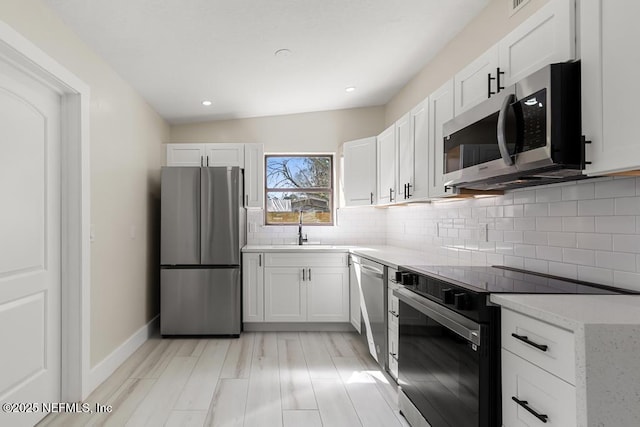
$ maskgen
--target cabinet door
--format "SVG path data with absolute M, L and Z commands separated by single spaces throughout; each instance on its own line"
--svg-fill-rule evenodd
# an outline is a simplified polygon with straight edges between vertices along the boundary
M 265 268 L 264 287 L 265 321 L 272 322 L 304 322 L 307 318 L 307 291 L 306 280 L 303 282 L 303 268 L 297 268 L 275 267 L 271 268 Z
M 337 268 L 316 267 L 307 269 L 308 273 L 306 277 L 307 295 L 308 306 L 307 313 L 307 320 L 311 322 L 344 322 L 349 321 L 349 271 L 347 267 Z
M 428 198 L 428 172 L 429 168 L 428 149 L 428 99 L 419 104 L 411 110 L 411 129 L 414 149 L 413 156 L 413 167 L 414 175 L 412 185 L 408 192 L 410 199 L 423 198 Z
M 371 137 L 348 142 L 343 145 L 344 163 L 344 186 L 345 202 L 347 206 L 371 205 L 375 203 L 376 183 L 376 137 Z
M 502 389 L 503 425 L 518 427 L 545 425 L 549 426 L 566 427 L 577 426 L 576 413 L 576 388 L 527 361 L 503 349 L 501 353 L 502 357 Z M 526 406 L 540 415 L 544 415 L 548 417 L 544 424 L 522 405 Z M 521 404 L 513 400 L 514 396 Z
M 489 83 L 492 92 L 498 92 L 497 80 L 489 81 L 489 76 L 496 78 L 497 74 L 499 50 L 498 45 L 495 45 L 456 74 L 454 78 L 455 92 L 455 109 L 456 115 L 461 113 L 475 106 L 484 100 L 490 97 L 489 90 Z M 502 80 L 500 85 L 504 86 Z
M 504 73 L 504 87 L 513 84 L 550 63 L 564 62 L 575 58 L 575 2 L 571 0 L 552 0 L 500 41 L 500 68 Z M 616 8 L 624 14 L 634 14 L 618 4 Z M 626 53 L 622 46 L 617 46 L 619 50 Z M 592 27 L 586 30 L 595 32 Z M 630 36 L 625 34 L 626 39 Z
M 253 253 L 245 253 L 243 256 L 243 263 L 242 267 L 243 275 L 243 293 L 242 297 L 243 301 L 243 322 L 264 322 L 264 281 L 263 254 Z
M 205 166 L 205 144 L 167 144 L 167 166 L 183 167 L 186 166 Z
M 453 78 L 429 96 L 429 150 L 428 154 L 429 158 L 429 197 L 445 197 L 454 193 L 451 188 L 445 190 L 443 174 L 444 172 L 444 155 L 443 124 L 454 117 L 454 83 Z
M 590 175 L 636 170 L 640 168 L 640 147 L 635 124 L 637 120 L 637 108 L 636 101 L 640 95 L 640 80 L 637 75 L 637 66 L 640 62 L 640 50 L 637 46 L 637 42 L 640 38 L 640 27 L 637 22 L 637 18 L 640 14 L 640 2 L 628 0 L 615 2 L 600 0 L 581 0 L 580 5 L 580 13 L 581 67 L 583 131 L 591 144 L 587 145 L 586 160 L 592 163 L 586 166 L 586 172 Z
M 378 194 L 377 199 L 378 203 L 393 203 L 396 199 L 395 195 L 396 185 L 396 152 L 395 123 L 381 133 L 377 138 L 377 192 Z
M 206 162 L 206 166 L 212 167 L 227 166 L 245 168 L 244 159 L 244 144 L 213 143 L 211 144 L 206 144 L 205 150 Z
M 360 285 L 360 276 L 352 262 L 349 268 L 349 277 L 350 299 L 350 321 L 352 325 L 358 333 L 361 333 L 361 322 L 360 299 L 361 288 Z
M 396 180 L 397 186 L 395 195 L 397 195 L 397 201 L 403 201 L 409 198 L 406 187 L 408 185 L 414 186 L 414 141 L 412 137 L 411 126 L 411 113 L 409 112 L 395 122 L 396 131 L 395 133 L 397 153 L 397 165 L 398 179 Z
M 398 379 L 398 360 L 399 356 L 398 351 L 398 342 L 399 328 L 397 324 L 389 326 L 388 330 L 388 371 L 394 379 Z
M 262 208 L 264 201 L 264 148 L 262 143 L 249 143 L 244 145 L 245 154 L 244 158 L 245 162 L 244 185 L 245 189 L 245 207 L 250 208 Z

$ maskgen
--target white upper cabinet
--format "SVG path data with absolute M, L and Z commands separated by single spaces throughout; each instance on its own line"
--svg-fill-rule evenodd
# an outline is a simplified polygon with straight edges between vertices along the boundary
M 484 100 L 490 97 L 491 94 L 496 92 L 498 83 L 503 84 L 496 79 L 504 77 L 496 75 L 499 64 L 499 47 L 496 45 L 490 49 L 457 73 L 454 78 L 455 84 L 455 110 L 457 115 L 478 104 Z
M 264 148 L 262 143 L 248 143 L 244 145 L 244 156 L 245 172 L 244 176 L 245 198 L 245 207 L 250 208 L 262 208 L 264 201 L 264 169 L 265 165 L 264 160 Z
M 411 131 L 413 142 L 413 170 L 414 174 L 412 183 L 413 187 L 408 189 L 408 199 L 423 199 L 428 197 L 428 171 L 430 166 L 428 154 L 429 121 L 428 112 L 429 103 L 427 98 L 411 110 Z
M 445 189 L 443 176 L 444 168 L 444 155 L 443 124 L 454 117 L 454 80 L 450 79 L 441 87 L 429 96 L 428 149 L 428 155 L 429 161 L 428 165 L 429 183 L 428 194 L 430 198 L 445 197 L 453 195 L 453 190 L 450 188 Z
M 206 166 L 212 167 L 221 166 L 228 166 L 244 168 L 245 164 L 244 157 L 245 153 L 244 144 L 220 143 L 213 144 L 206 144 Z
M 397 186 L 395 191 L 396 201 L 401 202 L 407 199 L 407 194 L 408 186 L 413 187 L 414 175 L 414 143 L 412 135 L 411 122 L 411 114 L 408 112 L 395 122 L 395 132 L 397 155 L 397 169 L 398 177 L 396 181 Z
M 500 68 L 504 73 L 504 87 L 513 84 L 550 63 L 563 62 L 575 59 L 575 0 L 552 0 L 501 40 L 499 47 Z
M 186 144 L 179 143 L 177 144 L 167 144 L 167 166 L 200 166 L 204 167 L 225 166 L 236 166 L 241 168 L 245 168 L 244 159 L 244 144 L 213 143 L 209 144 L 190 143 Z
M 344 193 L 346 206 L 351 206 L 372 205 L 376 203 L 376 137 L 370 137 L 343 143 L 344 165 Z
M 379 204 L 392 203 L 396 201 L 396 149 L 395 124 L 393 124 L 377 137 L 377 199 Z
M 167 144 L 167 166 L 183 167 L 186 166 L 205 166 L 206 144 Z
M 640 50 L 637 45 L 640 38 L 640 27 L 637 22 L 640 15 L 640 2 L 629 0 L 620 1 L 598 0 L 581 0 L 580 5 L 580 34 L 582 97 L 582 115 L 583 132 L 590 143 L 586 148 L 586 172 L 590 175 L 621 172 L 640 169 L 640 145 L 635 124 L 637 120 L 637 100 L 640 96 L 640 81 L 637 74 L 640 63 Z
M 551 0 L 500 41 L 455 75 L 455 114 L 457 115 L 477 105 L 506 87 L 515 83 L 550 63 L 563 62 L 576 59 L 575 36 L 575 0 Z

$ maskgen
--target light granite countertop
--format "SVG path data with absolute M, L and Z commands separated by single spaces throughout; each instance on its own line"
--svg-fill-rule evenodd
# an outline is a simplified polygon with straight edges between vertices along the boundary
M 640 426 L 640 356 L 640 295 L 517 295 L 493 294 L 489 300 L 494 303 L 506 308 L 574 332 L 573 333 L 575 345 L 576 399 L 576 417 L 578 426 L 600 427 L 611 426 Z
M 362 256 L 381 263 L 392 268 L 397 268 L 401 265 L 425 264 L 425 256 L 423 253 L 413 250 L 391 246 L 382 246 L 374 245 L 370 246 L 356 245 L 351 246 L 347 245 L 324 245 L 306 244 L 301 246 L 297 245 L 248 245 L 242 248 L 242 252 L 300 252 L 304 253 L 311 252 L 347 252 Z

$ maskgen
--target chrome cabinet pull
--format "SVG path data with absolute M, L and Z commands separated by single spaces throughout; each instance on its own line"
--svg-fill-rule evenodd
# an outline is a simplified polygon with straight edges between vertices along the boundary
M 305 281 L 306 281 L 306 269 L 303 269 L 302 272 L 303 272 L 303 276 L 302 280 Z
M 309 267 L 308 272 L 308 279 L 309 281 L 313 280 L 311 278 L 311 270 Z
M 512 395 L 512 400 L 515 401 L 518 405 L 522 407 L 534 416 L 539 420 L 544 423 L 547 423 L 548 417 L 549 419 L 548 415 L 544 414 L 540 414 L 530 407 L 528 405 L 528 401 L 520 400 L 516 397 Z
M 373 204 L 374 193 L 372 191 L 370 194 L 370 204 Z
M 521 335 L 515 334 L 517 333 L 512 333 L 511 336 L 523 342 L 540 350 L 544 352 L 548 351 L 548 346 L 546 345 L 536 343 L 528 339 L 528 336 Z
M 393 196 L 394 191 L 391 187 L 389 190 L 389 196 L 390 194 L 389 200 L 390 202 L 394 201 L 394 197 Z
M 259 254 L 259 267 L 263 266 L 262 265 L 262 256 L 263 255 Z

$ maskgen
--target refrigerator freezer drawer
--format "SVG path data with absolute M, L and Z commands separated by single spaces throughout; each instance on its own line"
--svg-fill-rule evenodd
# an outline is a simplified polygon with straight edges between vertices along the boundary
M 200 269 L 161 269 L 161 335 L 239 335 L 241 326 L 241 296 L 240 267 L 236 268 Z

